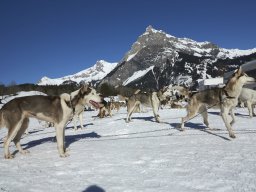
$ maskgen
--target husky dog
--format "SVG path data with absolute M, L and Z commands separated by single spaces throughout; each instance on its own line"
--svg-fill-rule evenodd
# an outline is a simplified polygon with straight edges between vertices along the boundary
M 59 96 L 50 96 L 36 95 L 16 98 L 10 101 L 3 106 L 0 111 L 0 127 L 6 127 L 8 130 L 8 134 L 4 143 L 4 157 L 8 159 L 13 158 L 13 156 L 9 150 L 10 141 L 14 141 L 15 144 L 20 153 L 25 154 L 29 151 L 22 149 L 20 142 L 21 137 L 24 132 L 27 128 L 29 123 L 29 118 L 31 117 L 53 123 L 56 131 L 57 146 L 59 154 L 62 158 L 68 156 L 64 145 L 65 127 L 68 122 L 75 111 L 76 106 L 82 103 L 89 103 L 98 108 L 98 104 L 101 100 L 100 96 L 96 93 L 95 89 L 90 88 L 86 85 L 84 85 L 79 89 L 70 95 L 66 93 L 62 94 Z M 73 95 L 72 99 L 71 95 Z
M 107 102 L 107 101 L 103 99 L 99 107 L 99 112 L 97 116 L 97 117 L 102 118 L 109 116 L 112 117 L 112 109 L 113 107 L 111 102 Z
M 217 88 L 198 92 L 191 96 L 190 100 L 187 107 L 187 117 L 182 118 L 181 125 L 181 129 L 184 130 L 184 123 L 185 123 L 195 116 L 198 111 L 202 115 L 204 120 L 204 124 L 209 127 L 207 111 L 207 107 L 211 107 L 216 106 L 220 107 L 221 111 L 221 115 L 227 129 L 231 138 L 235 138 L 235 135 L 233 131 L 231 125 L 235 122 L 233 110 L 231 109 L 235 108 L 238 102 L 238 98 L 242 90 L 243 85 L 251 82 L 255 82 L 255 79 L 246 75 L 241 68 L 237 69 L 227 83 L 225 87 L 221 88 Z M 229 112 L 231 113 L 232 121 L 228 123 L 228 116 Z
M 254 110 L 254 106 L 256 103 L 256 91 L 248 88 L 242 88 L 241 95 L 240 93 L 239 99 L 240 101 L 245 103 L 247 106 L 249 113 L 249 115 L 252 119 L 252 117 L 256 115 L 255 114 L 253 108 Z
M 128 112 L 126 120 L 127 123 L 131 121 L 131 116 L 134 111 L 139 108 L 140 108 L 140 105 L 144 105 L 145 106 L 150 107 L 153 109 L 153 113 L 155 118 L 158 123 L 160 123 L 160 117 L 158 113 L 158 112 L 161 102 L 170 98 L 170 91 L 168 88 L 164 88 L 157 92 L 147 93 L 138 91 L 137 90 L 135 94 L 128 98 L 127 103 L 127 112 Z
M 82 101 L 78 103 L 75 107 L 74 115 L 72 119 L 74 127 L 74 130 L 77 130 L 77 119 L 79 119 L 80 124 L 80 128 L 82 129 L 84 128 L 83 119 L 83 111 L 84 113 L 85 106 L 91 106 L 90 102 L 87 101 L 89 100 L 83 99 L 85 100 L 80 100 Z M 71 100 L 78 94 L 76 93 L 80 90 L 76 90 L 78 91 L 75 91 L 70 94 L 71 98 Z

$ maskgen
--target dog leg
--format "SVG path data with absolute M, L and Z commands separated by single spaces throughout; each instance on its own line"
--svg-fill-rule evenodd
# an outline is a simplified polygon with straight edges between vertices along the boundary
M 158 110 L 160 102 L 154 101 L 156 102 L 152 102 L 153 112 L 154 116 L 156 120 L 156 122 L 160 123 L 160 117 L 158 113 Z
M 200 106 L 196 106 L 188 105 L 187 112 L 187 116 L 182 118 L 181 125 L 180 124 L 181 131 L 184 131 L 184 124 L 191 119 L 197 114 L 199 107 Z
M 8 135 L 6 141 L 4 143 L 4 157 L 7 159 L 11 159 L 15 156 L 11 155 L 11 154 L 9 150 L 9 146 L 11 141 L 14 139 L 18 132 L 23 122 L 23 121 L 22 117 L 20 121 L 17 121 L 16 126 L 11 126 L 8 130 Z M 15 119 L 13 119 L 14 121 L 15 123 Z
M 111 118 L 112 116 L 112 110 L 110 106 L 108 110 L 108 114 Z
M 250 118 L 254 117 L 253 116 L 252 103 L 250 101 L 246 101 L 246 103 L 249 113 Z
M 79 117 L 80 125 L 81 129 L 85 128 L 84 127 L 83 122 L 83 112 L 81 112 L 78 117 Z
M 232 118 L 232 121 L 230 123 L 231 127 L 235 122 L 235 118 L 234 109 L 232 107 L 230 110 L 230 114 Z
M 67 153 L 66 152 L 64 144 L 64 140 L 65 128 L 65 124 L 61 123 L 60 124 L 56 124 L 55 126 L 56 132 L 57 146 L 60 157 L 66 157 L 70 155 Z
M 208 116 L 207 107 L 204 105 L 202 105 L 199 110 L 199 113 L 202 115 L 204 123 L 210 130 L 212 128 L 209 127 Z
M 255 104 L 252 104 L 252 110 L 253 116 L 256 116 L 255 111 L 254 113 Z
M 140 105 L 140 102 L 138 101 L 136 101 L 132 107 L 128 109 L 128 115 L 127 113 L 126 123 L 130 122 L 131 120 L 131 116 L 134 111 L 136 108 L 136 107 Z
M 235 138 L 236 137 L 232 129 L 231 125 L 228 121 L 228 114 L 230 110 L 230 109 L 223 107 L 221 107 L 221 115 L 227 129 L 229 133 L 229 135 L 231 138 Z
M 20 129 L 17 134 L 13 140 L 15 144 L 17 149 L 18 149 L 21 154 L 26 154 L 30 152 L 27 150 L 22 149 L 21 145 L 20 144 L 20 140 L 22 135 L 24 134 L 25 130 L 27 130 L 29 122 L 29 119 L 27 118 L 26 117 L 23 121 L 23 122 Z
M 73 123 L 75 132 L 77 129 L 77 123 L 76 125 L 78 116 L 76 115 L 73 116 Z

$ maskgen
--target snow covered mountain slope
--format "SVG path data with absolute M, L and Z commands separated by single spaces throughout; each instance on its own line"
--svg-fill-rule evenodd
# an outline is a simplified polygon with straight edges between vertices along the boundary
M 114 69 L 117 64 L 118 63 L 110 63 L 103 60 L 99 60 L 101 61 L 97 61 L 95 65 L 89 68 L 72 75 L 69 75 L 64 77 L 53 79 L 47 77 L 43 77 L 39 82 L 38 85 L 59 85 L 65 82 L 72 81 L 79 83 L 82 81 L 86 82 L 97 81 L 103 79 L 110 71 Z

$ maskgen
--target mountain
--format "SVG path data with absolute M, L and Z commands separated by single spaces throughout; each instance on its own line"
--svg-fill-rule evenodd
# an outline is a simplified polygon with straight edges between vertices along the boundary
M 256 59 L 256 48 L 248 50 L 229 49 L 221 48 L 214 44 L 207 41 L 203 42 L 199 42 L 186 38 L 178 38 L 168 34 L 160 30 L 156 30 L 150 26 L 145 31 L 132 46 L 130 51 L 127 52 L 123 58 L 113 70 L 107 75 L 103 79 L 100 84 L 107 83 L 114 85 L 120 85 L 139 88 L 142 89 L 158 89 L 165 85 L 174 84 L 185 84 L 188 86 L 195 86 L 198 79 L 203 79 L 221 76 L 226 72 L 231 70 L 248 61 Z
M 52 79 L 47 77 L 43 77 L 38 83 L 38 85 L 58 85 L 62 84 L 76 82 L 74 83 L 87 82 L 96 82 L 103 79 L 106 75 L 116 67 L 117 63 L 110 63 L 103 60 L 99 60 L 101 61 L 97 61 L 96 64 L 89 68 L 72 75 L 65 76 L 60 78 Z
M 218 45 L 207 41 L 203 42 L 198 42 L 188 38 L 181 38 L 175 37 L 166 33 L 161 30 L 155 30 L 152 26 L 148 26 L 143 34 L 138 37 L 137 41 L 133 44 L 131 48 L 118 63 L 110 63 L 100 60 L 92 67 L 75 74 L 56 79 L 52 79 L 44 77 L 39 81 L 38 85 L 70 83 L 74 82 L 78 83 L 82 81 L 91 82 L 100 86 L 105 82 L 114 86 L 124 86 L 143 89 L 158 89 L 166 85 L 173 84 L 183 84 L 195 88 L 197 85 L 197 80 L 223 76 L 224 73 L 233 70 L 246 62 L 256 59 L 256 48 L 247 50 L 231 49 L 220 48 Z

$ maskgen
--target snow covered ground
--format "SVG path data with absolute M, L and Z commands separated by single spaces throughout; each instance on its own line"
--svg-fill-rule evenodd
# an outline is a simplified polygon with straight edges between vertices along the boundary
M 114 116 L 102 119 L 95 118 L 97 111 L 86 111 L 84 117 L 85 129 L 74 132 L 72 123 L 67 125 L 66 134 L 66 144 L 69 149 L 70 156 L 66 158 L 60 158 L 57 151 L 57 147 L 54 137 L 54 128 L 43 128 L 36 119 L 31 119 L 29 129 L 31 135 L 25 135 L 21 141 L 23 147 L 29 150 L 31 154 L 23 155 L 16 153 L 14 159 L 9 160 L 3 159 L 3 138 L 8 130 L 0 129 L 0 191 L 30 192 L 53 191 L 73 192 L 77 191 L 138 192 L 145 192 L 190 191 L 194 192 L 203 191 L 231 192 L 236 191 L 256 191 L 256 117 L 249 119 L 247 109 L 237 108 L 236 112 L 237 116 L 234 128 L 237 138 L 230 139 L 217 110 L 209 110 L 209 122 L 215 130 L 205 130 L 201 122 L 201 115 L 186 124 L 188 130 L 181 132 L 175 128 L 180 122 L 180 118 L 186 114 L 185 109 L 166 109 L 160 110 L 160 116 L 163 122 L 159 124 L 154 121 L 152 111 L 133 115 L 133 121 L 125 124 L 126 109 L 122 108 L 118 113 L 114 111 Z M 17 150 L 12 142 L 10 149 L 13 153 Z M 93 186 L 98 186 L 99 190 L 86 190 Z

